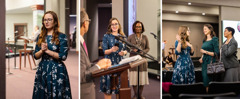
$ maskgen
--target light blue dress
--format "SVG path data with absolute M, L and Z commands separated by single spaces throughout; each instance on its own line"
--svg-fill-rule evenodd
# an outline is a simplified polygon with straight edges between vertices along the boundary
M 48 45 L 48 49 L 52 51 L 56 52 L 59 54 L 59 58 L 58 60 L 53 58 L 53 57 L 45 53 L 42 55 L 42 59 L 36 72 L 34 86 L 33 94 L 32 98 L 35 99 L 72 99 L 70 85 L 69 79 L 66 67 L 63 61 L 67 59 L 68 51 L 67 35 L 60 33 L 58 39 L 59 37 L 59 45 L 55 45 L 57 44 L 51 42 L 52 38 L 52 35 L 48 35 L 46 38 L 46 41 Z M 37 44 L 34 52 L 34 56 L 36 60 L 36 58 L 35 53 L 39 51 L 41 49 Z
M 194 66 L 192 61 L 190 55 L 193 55 L 193 53 L 191 53 L 191 48 L 189 46 L 186 48 L 185 49 L 181 48 L 181 52 L 179 54 L 177 50 L 176 50 L 178 43 L 178 41 L 176 41 L 175 44 L 175 52 L 178 57 L 176 62 L 174 68 L 172 79 L 172 83 L 175 84 L 190 84 L 195 83 L 195 77 Z

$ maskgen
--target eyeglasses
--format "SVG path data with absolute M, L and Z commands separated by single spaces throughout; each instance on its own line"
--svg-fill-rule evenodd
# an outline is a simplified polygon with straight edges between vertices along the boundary
M 90 24 L 91 20 L 91 19 L 87 19 L 89 20 L 85 20 L 88 21 Z
M 116 23 L 115 24 L 111 24 L 111 26 L 118 26 L 120 24 Z
M 51 18 L 47 18 L 49 19 L 44 19 L 44 22 L 50 22 L 54 19 Z
M 142 26 L 136 26 L 136 28 L 142 28 Z

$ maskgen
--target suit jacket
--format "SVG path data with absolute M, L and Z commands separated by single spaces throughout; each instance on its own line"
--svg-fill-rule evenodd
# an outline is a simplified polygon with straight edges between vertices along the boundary
M 82 44 L 81 43 L 80 49 L 80 53 L 81 51 L 80 56 L 81 54 L 80 59 L 81 75 L 80 81 L 81 85 L 81 99 L 95 99 L 95 86 L 93 81 L 92 72 L 99 69 L 96 65 L 96 64 L 91 63 L 88 56 L 87 55 Z
M 221 61 L 224 63 L 224 67 L 227 68 L 232 68 L 239 67 L 239 64 L 238 59 L 236 54 L 237 54 L 238 43 L 237 42 L 234 38 L 235 37 L 233 37 L 228 44 L 226 44 L 222 45 L 221 57 Z M 226 42 L 225 40 L 224 44 Z

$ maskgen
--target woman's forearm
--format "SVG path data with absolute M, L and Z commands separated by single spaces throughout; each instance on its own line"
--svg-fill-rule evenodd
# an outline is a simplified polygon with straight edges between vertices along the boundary
M 49 50 L 47 50 L 44 52 L 56 59 L 59 59 L 59 54 L 56 52 Z
M 105 50 L 104 54 L 107 55 L 111 54 L 113 52 L 112 49 L 107 49 L 109 50 Z
M 42 54 L 43 56 L 43 52 L 44 51 L 40 50 L 39 51 L 35 53 L 35 57 L 38 59 L 41 58 Z
M 177 49 L 178 53 L 182 52 L 181 51 L 181 42 L 178 42 Z

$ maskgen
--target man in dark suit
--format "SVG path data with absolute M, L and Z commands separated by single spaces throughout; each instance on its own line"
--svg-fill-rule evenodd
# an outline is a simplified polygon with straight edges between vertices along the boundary
M 88 56 L 88 52 L 87 49 L 86 44 L 83 38 L 84 34 L 86 34 L 88 30 L 90 20 L 85 10 L 83 9 L 81 9 L 81 19 L 80 38 L 80 55 L 81 55 L 80 59 L 81 75 L 80 73 L 81 77 L 80 83 L 81 81 L 81 99 L 95 99 L 95 86 L 93 81 L 92 72 L 100 69 L 107 68 L 111 66 L 111 61 L 108 59 L 102 59 L 95 64 L 91 63 Z

